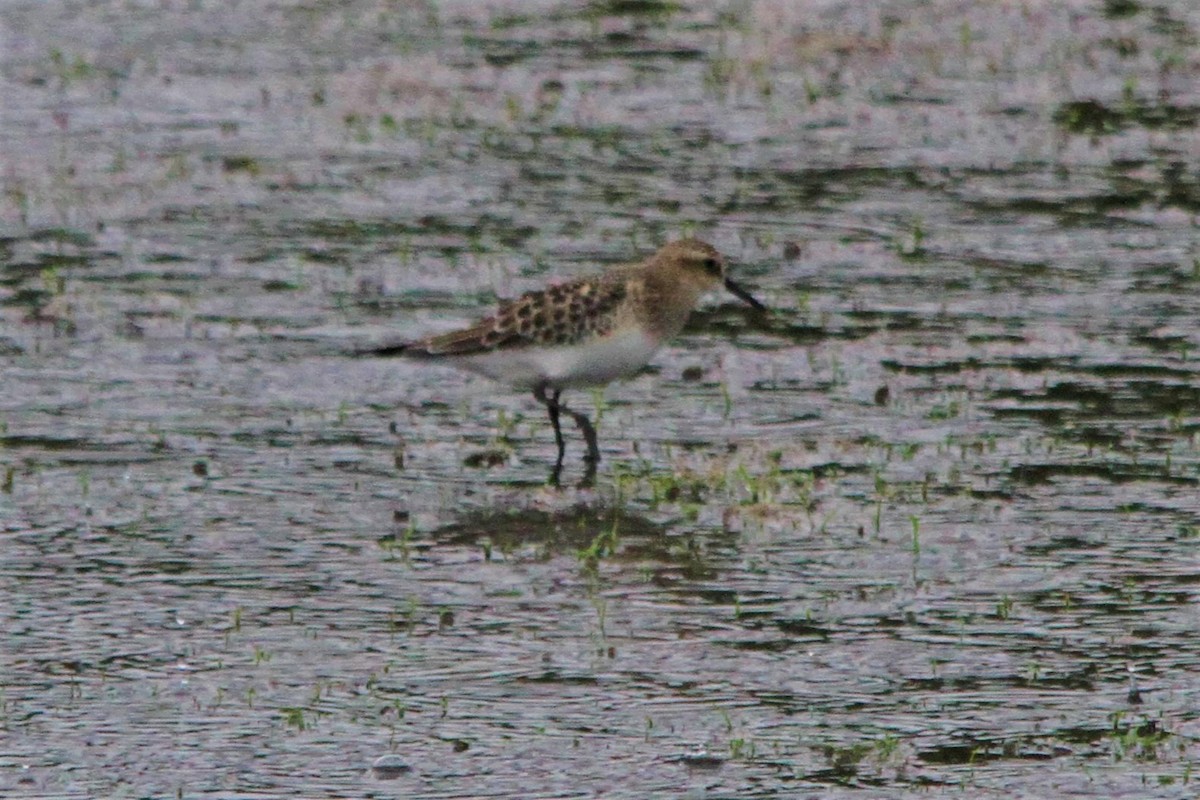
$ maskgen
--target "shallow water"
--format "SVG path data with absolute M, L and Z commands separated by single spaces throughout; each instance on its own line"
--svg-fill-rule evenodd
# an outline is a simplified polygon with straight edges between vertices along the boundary
M 338 795 L 388 797 L 1195 796 L 1200 732 L 1200 491 L 1199 14 L 1192 3 L 849 4 L 763 0 L 743 3 L 6 3 L 2 27 L 0 268 L 0 794 L 25 797 Z M 599 416 L 604 459 L 594 489 L 579 489 L 581 444 L 571 430 L 563 490 L 547 488 L 554 441 L 534 400 L 438 367 L 350 356 L 356 348 L 452 327 L 486 311 L 495 297 L 637 257 L 682 234 L 702 235 L 729 255 L 735 276 L 773 309 L 766 320 L 715 295 L 642 377 L 569 402 Z

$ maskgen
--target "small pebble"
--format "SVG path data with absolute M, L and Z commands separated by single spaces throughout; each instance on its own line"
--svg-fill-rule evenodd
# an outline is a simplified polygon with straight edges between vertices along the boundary
M 372 765 L 372 771 L 375 777 L 382 780 L 390 780 L 395 779 L 411 771 L 411 767 L 404 763 L 400 756 L 393 754 L 386 754 L 376 759 Z

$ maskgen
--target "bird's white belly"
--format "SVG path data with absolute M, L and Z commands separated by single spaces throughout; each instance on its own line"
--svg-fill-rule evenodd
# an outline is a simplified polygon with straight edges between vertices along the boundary
M 542 384 L 561 389 L 605 384 L 615 379 L 632 375 L 642 368 L 659 348 L 660 342 L 638 330 L 615 333 L 574 345 L 532 346 L 509 350 L 501 349 L 484 354 L 462 357 L 458 362 L 464 367 L 517 388 L 530 389 Z

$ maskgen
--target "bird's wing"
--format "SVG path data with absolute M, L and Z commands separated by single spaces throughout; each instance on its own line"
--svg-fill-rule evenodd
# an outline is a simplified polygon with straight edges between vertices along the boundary
M 625 281 L 613 279 L 610 274 L 591 276 L 527 293 L 513 300 L 502 302 L 497 312 L 468 328 L 433 336 L 391 349 L 395 353 L 419 357 L 462 356 L 489 352 L 499 348 L 538 345 L 571 344 L 591 334 L 604 334 L 611 325 L 612 313 L 624 298 L 627 290 Z

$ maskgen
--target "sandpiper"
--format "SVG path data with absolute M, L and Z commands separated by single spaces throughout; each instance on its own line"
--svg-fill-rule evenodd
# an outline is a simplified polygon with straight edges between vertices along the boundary
M 619 266 L 608 271 L 530 292 L 514 300 L 502 302 L 496 313 L 467 328 L 368 351 L 372 355 L 401 355 L 464 368 L 523 390 L 529 390 L 547 410 L 559 449 L 552 479 L 555 483 L 566 452 L 559 414 L 569 414 L 585 436 L 589 477 L 600 459 L 595 430 L 587 416 L 559 402 L 564 389 L 603 385 L 638 372 L 665 342 L 679 333 L 702 295 L 720 285 L 760 312 L 766 307 L 725 275 L 726 262 L 719 252 L 706 242 L 690 238 L 669 243 L 641 263 Z

